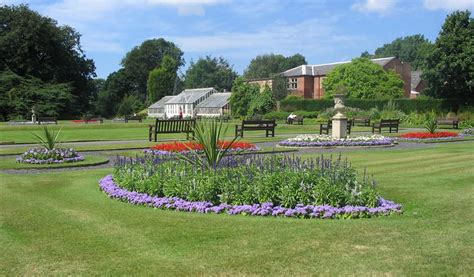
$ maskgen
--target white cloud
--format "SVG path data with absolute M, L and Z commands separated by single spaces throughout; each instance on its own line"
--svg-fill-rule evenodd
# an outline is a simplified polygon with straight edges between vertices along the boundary
M 196 5 L 191 5 L 187 6 L 178 6 L 178 15 L 184 16 L 189 15 L 203 16 L 205 13 L 204 9 L 202 6 Z
M 363 13 L 373 13 L 386 14 L 390 12 L 395 6 L 397 0 L 358 0 L 357 2 L 352 5 L 352 9 Z
M 449 11 L 460 10 L 474 10 L 474 0 L 424 0 L 423 5 L 426 9 L 433 10 L 445 10 Z
M 334 47 L 355 47 L 363 39 L 358 36 L 346 35 L 340 34 L 331 27 L 334 19 L 328 18 L 324 20 L 312 19 L 296 24 L 290 24 L 282 23 L 276 26 L 267 27 L 255 32 L 237 32 L 217 33 L 213 35 L 193 36 L 175 36 L 167 38 L 177 43 L 185 52 L 191 52 L 203 54 L 216 52 L 229 54 L 230 53 L 247 53 L 245 55 L 267 53 L 272 52 L 286 54 L 293 54 L 297 52 L 309 52 L 316 51 L 320 52 L 333 51 Z

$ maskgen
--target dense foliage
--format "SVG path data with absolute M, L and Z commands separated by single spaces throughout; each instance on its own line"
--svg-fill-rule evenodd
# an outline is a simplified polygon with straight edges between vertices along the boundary
M 247 79 L 254 79 L 269 78 L 275 75 L 287 70 L 307 63 L 304 56 L 300 54 L 296 54 L 292 56 L 284 57 L 283 55 L 273 54 L 267 54 L 263 55 L 260 55 L 253 59 L 251 61 L 247 68 L 244 72 L 244 77 Z
M 42 104 L 50 107 L 46 109 L 50 116 L 57 113 L 76 114 L 83 112 L 90 108 L 90 100 L 93 90 L 91 81 L 95 74 L 94 62 L 86 58 L 80 44 L 80 34 L 68 26 L 59 26 L 55 20 L 42 16 L 25 5 L 17 6 L 0 6 L 0 75 L 10 75 L 9 70 L 24 82 L 18 82 L 9 90 L 5 89 L 4 77 L 0 84 L 1 90 L 0 98 L 5 98 L 5 93 L 15 93 L 18 99 L 34 101 L 35 97 L 42 98 Z M 30 105 L 29 109 L 17 108 L 9 110 L 8 114 L 19 115 L 25 117 L 29 116 Z M 32 91 L 25 90 L 25 81 L 29 87 Z M 34 85 L 43 92 L 35 92 Z M 55 100 L 55 96 L 59 96 L 60 100 Z M 58 102 L 64 103 L 58 106 Z
M 255 84 L 251 84 L 247 83 L 243 77 L 238 77 L 234 82 L 232 89 L 232 93 L 230 99 L 230 104 L 232 108 L 232 115 L 239 117 L 244 117 L 247 115 L 251 100 L 260 93 L 260 87 Z
M 150 71 L 147 83 L 148 101 L 149 103 L 153 103 L 157 101 L 163 97 L 167 95 L 173 95 L 175 92 L 176 83 L 178 80 L 176 60 L 169 56 L 164 56 L 163 60 L 160 66 Z
M 131 51 L 126 54 L 121 63 L 124 70 L 124 78 L 131 84 L 126 86 L 133 88 L 134 89 L 127 93 L 133 95 L 142 101 L 146 100 L 147 94 L 147 82 L 149 77 L 150 71 L 160 67 L 162 65 L 164 57 L 167 56 L 173 60 L 172 64 L 175 68 L 167 68 L 168 71 L 175 72 L 178 68 L 184 64 L 183 53 L 173 42 L 170 42 L 162 38 L 157 39 L 152 39 L 144 41 L 141 45 L 134 47 Z M 171 63 L 167 63 L 166 66 L 169 67 Z
M 260 115 L 264 114 L 274 109 L 276 104 L 276 102 L 273 94 L 272 91 L 269 86 L 265 86 L 263 90 L 259 93 L 253 95 L 250 101 L 249 106 L 247 113 L 247 116 Z
M 214 58 L 210 56 L 206 56 L 205 58 L 201 58 L 196 62 L 191 62 L 189 67 L 186 72 L 184 84 L 186 88 L 199 88 L 212 87 L 220 91 L 224 90 L 229 91 L 231 90 L 233 82 L 237 78 L 237 74 L 227 60 L 221 57 L 219 58 Z
M 393 56 L 404 62 L 409 62 L 413 70 L 418 70 L 424 68 L 426 64 L 426 60 L 428 56 L 433 49 L 434 48 L 432 43 L 421 34 L 414 35 L 403 37 L 398 38 L 391 42 L 383 45 L 383 46 L 376 49 L 374 55 L 371 55 L 365 52 L 361 56 L 369 58 L 376 58 L 391 57 Z
M 345 161 L 322 158 L 303 160 L 295 157 L 281 156 L 254 156 L 250 157 L 236 156 L 230 156 L 223 160 L 220 166 L 212 170 L 186 162 L 146 156 L 140 159 L 119 159 L 114 168 L 114 180 L 124 188 L 131 191 L 144 192 L 154 196 L 178 197 L 190 201 L 209 201 L 213 203 L 242 204 L 271 203 L 285 207 L 294 207 L 298 204 L 331 205 L 336 207 L 347 205 L 361 205 L 373 207 L 378 204 L 378 194 L 373 183 L 365 176 L 359 179 L 354 169 Z
M 0 72 L 0 119 L 14 119 L 19 118 L 26 119 L 31 116 L 31 109 L 34 108 L 37 114 L 41 116 L 57 116 L 66 112 L 67 109 L 74 100 L 72 93 L 72 88 L 69 84 L 63 83 L 50 83 L 44 82 L 37 78 L 30 76 L 23 77 L 9 70 Z
M 347 90 L 347 96 L 351 98 L 372 99 L 390 99 L 403 97 L 403 82 L 398 74 L 392 71 L 385 71 L 382 66 L 374 63 L 366 58 L 357 58 L 350 63 L 338 65 L 331 71 L 323 81 L 323 86 L 325 90 L 325 98 L 332 98 L 342 86 Z
M 469 11 L 458 11 L 451 14 L 447 17 L 437 38 L 435 44 L 435 48 L 428 57 L 426 70 L 423 75 L 428 84 L 426 91 L 430 96 L 446 99 L 467 99 L 473 101 L 474 96 L 474 21 Z

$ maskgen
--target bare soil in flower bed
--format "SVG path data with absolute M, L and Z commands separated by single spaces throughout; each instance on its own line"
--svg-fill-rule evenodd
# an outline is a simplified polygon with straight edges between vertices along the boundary
M 94 166 L 106 164 L 110 161 L 107 157 L 99 156 L 85 156 L 85 160 L 71 163 L 46 164 L 35 164 L 21 163 L 17 162 L 14 158 L 10 157 L 0 158 L 0 170 L 26 170 L 35 169 L 42 170 L 53 169 L 68 168 L 81 167 Z

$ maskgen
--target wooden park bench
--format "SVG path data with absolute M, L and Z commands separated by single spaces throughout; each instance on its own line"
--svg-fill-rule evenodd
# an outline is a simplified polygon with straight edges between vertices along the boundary
M 142 117 L 140 116 L 126 116 L 124 120 L 125 123 L 128 123 L 128 121 L 133 120 L 135 120 L 141 123 L 142 121 Z
M 399 125 L 399 119 L 383 119 L 378 123 L 373 123 L 372 128 L 372 133 L 375 133 L 375 130 L 378 130 L 379 133 L 381 133 L 383 128 L 389 128 L 389 132 L 391 133 L 393 129 L 398 133 Z
M 154 141 L 157 142 L 157 134 L 174 133 L 186 133 L 186 137 L 188 140 L 191 133 L 193 140 L 195 135 L 194 130 L 196 123 L 196 119 L 156 119 L 155 124 L 153 125 L 149 125 L 149 141 L 152 141 L 152 137 L 154 136 Z
M 270 133 L 273 138 L 275 135 L 275 128 L 277 125 L 275 120 L 243 120 L 241 124 L 235 126 L 235 137 L 239 137 L 239 136 L 243 138 L 244 131 L 253 131 L 262 130 L 266 132 L 266 137 L 269 137 Z
M 57 118 L 55 117 L 38 117 L 37 122 L 40 125 L 46 123 L 51 123 L 58 124 L 57 122 Z
M 459 119 L 457 117 L 449 118 L 450 117 L 446 118 L 437 119 L 437 124 L 440 125 L 448 125 L 452 126 L 453 129 L 458 129 L 459 127 Z
M 221 116 L 217 118 L 217 121 L 225 122 L 229 122 L 230 118 L 230 116 L 228 115 L 221 115 Z
M 304 125 L 303 124 L 303 122 L 304 118 L 299 116 L 298 116 L 294 118 L 287 118 L 287 119 L 286 123 L 291 125 L 292 124 Z
M 324 134 L 329 135 L 329 133 L 332 129 L 332 120 L 328 120 L 328 121 L 325 125 L 324 123 L 320 124 L 320 135 Z M 348 120 L 347 123 L 347 134 L 349 134 L 351 133 L 351 129 L 352 125 L 353 125 L 351 120 Z
M 370 126 L 370 118 L 368 117 L 354 117 L 352 120 L 352 125 L 355 126 L 355 123 L 359 123 L 364 125 L 365 126 Z

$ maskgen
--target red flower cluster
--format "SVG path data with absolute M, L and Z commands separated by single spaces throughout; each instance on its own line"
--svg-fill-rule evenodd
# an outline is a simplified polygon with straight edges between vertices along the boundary
M 411 133 L 407 133 L 400 135 L 400 137 L 405 138 L 427 139 L 434 138 L 453 137 L 457 137 L 458 135 L 458 133 L 452 132 L 438 132 L 434 133 L 422 132 L 409 132 Z
M 202 145 L 196 142 L 173 142 L 171 143 L 163 143 L 155 145 L 150 148 L 153 150 L 158 150 L 172 152 L 180 152 L 192 150 L 198 151 L 203 149 Z M 230 148 L 231 149 L 252 149 L 256 148 L 255 144 L 247 142 L 234 142 Z M 226 148 L 232 142 L 228 141 L 221 141 L 218 143 L 221 148 Z

